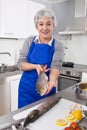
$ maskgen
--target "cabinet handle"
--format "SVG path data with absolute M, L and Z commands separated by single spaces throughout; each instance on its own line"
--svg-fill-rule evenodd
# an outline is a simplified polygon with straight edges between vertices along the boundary
M 61 76 L 58 77 L 63 78 L 74 80 L 79 81 L 79 79 L 77 78 L 66 76 L 59 75 Z
M 5 33 L 3 34 L 14 35 L 14 33 L 13 33 Z

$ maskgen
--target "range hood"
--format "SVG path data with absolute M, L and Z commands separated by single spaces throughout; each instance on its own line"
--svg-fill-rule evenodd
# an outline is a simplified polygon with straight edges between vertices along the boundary
M 60 2 L 68 1 L 66 0 L 42 0 L 51 4 L 55 3 L 54 4 Z
M 70 34 L 86 34 L 87 32 L 87 0 L 75 0 L 75 15 L 72 19 L 70 23 L 64 31 L 59 32 L 59 34 L 63 35 Z

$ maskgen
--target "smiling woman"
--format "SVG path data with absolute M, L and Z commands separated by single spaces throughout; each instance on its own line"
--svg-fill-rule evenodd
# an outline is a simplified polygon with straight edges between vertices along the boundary
M 51 10 L 45 9 L 40 9 L 36 14 L 34 18 L 35 25 L 38 32 L 38 35 L 36 36 L 30 37 L 26 39 L 20 52 L 20 56 L 18 62 L 18 66 L 23 72 L 19 85 L 19 96 L 18 100 L 19 104 L 18 103 L 19 107 L 20 108 L 34 102 L 43 98 L 51 95 L 55 93 L 56 91 L 56 82 L 59 76 L 60 70 L 61 70 L 64 57 L 64 48 L 63 44 L 56 40 L 53 36 L 53 32 L 56 26 L 56 18 L 54 14 Z M 47 87 L 45 86 L 43 87 L 46 87 L 46 91 L 45 91 L 44 95 L 40 95 L 40 93 L 38 93 L 36 86 L 38 81 L 39 81 L 40 76 L 43 71 L 46 75 L 48 80 L 47 81 Z M 43 81 L 43 78 L 42 79 Z

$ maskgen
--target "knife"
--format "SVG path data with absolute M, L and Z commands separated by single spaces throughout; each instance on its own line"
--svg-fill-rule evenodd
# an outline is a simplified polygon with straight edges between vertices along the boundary
M 24 127 L 26 127 L 28 124 L 33 122 L 44 114 L 49 110 L 55 105 L 58 103 L 61 98 L 62 97 L 59 97 L 55 95 L 54 96 L 48 97 L 48 99 L 41 105 L 36 109 L 32 110 L 27 116 L 24 121 L 23 126 Z

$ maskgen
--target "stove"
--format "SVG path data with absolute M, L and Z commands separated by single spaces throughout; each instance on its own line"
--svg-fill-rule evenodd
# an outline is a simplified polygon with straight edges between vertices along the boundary
M 76 64 L 72 62 L 64 62 L 62 65 L 62 69 L 60 73 L 63 75 L 69 76 L 72 77 L 81 78 L 82 76 L 82 72 L 87 72 L 87 65 Z
M 69 67 L 65 65 L 67 64 L 64 63 L 62 69 L 60 73 L 60 75 L 58 79 L 58 91 L 59 91 L 66 88 L 76 84 L 80 82 L 82 77 L 82 72 L 80 71 L 77 70 L 79 69 L 74 68 L 74 63 L 70 62 L 68 62 Z M 71 64 L 71 68 L 70 66 Z
M 62 75 L 73 77 L 79 78 L 80 80 L 82 73 L 82 72 L 77 71 L 73 69 L 65 68 L 67 69 L 63 68 L 60 73 Z

